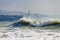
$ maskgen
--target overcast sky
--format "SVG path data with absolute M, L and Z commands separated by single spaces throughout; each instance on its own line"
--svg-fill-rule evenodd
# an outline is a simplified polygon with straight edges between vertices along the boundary
M 18 11 L 27 12 L 29 10 L 33 13 L 39 13 L 51 16 L 56 17 L 60 17 L 60 0 L 0 0 L 0 10 L 14 10 Z

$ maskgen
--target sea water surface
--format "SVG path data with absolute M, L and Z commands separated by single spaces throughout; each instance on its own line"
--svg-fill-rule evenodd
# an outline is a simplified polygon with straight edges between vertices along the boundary
M 0 22 L 0 40 L 60 40 L 60 20 L 49 18 L 51 19 L 49 19 L 45 17 L 47 19 L 43 19 L 37 20 L 40 18 L 36 19 L 36 16 L 34 19 L 30 17 L 24 17 L 20 19 L 15 21 L 4 21 Z

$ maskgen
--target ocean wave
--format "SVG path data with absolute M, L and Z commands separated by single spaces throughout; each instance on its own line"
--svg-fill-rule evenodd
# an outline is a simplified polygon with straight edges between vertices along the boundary
M 15 27 L 27 26 L 36 27 L 43 27 L 52 25 L 55 26 L 60 26 L 60 20 L 56 19 L 50 18 L 38 19 L 40 20 L 36 19 L 27 17 L 24 17 L 19 20 L 10 25 L 10 26 Z

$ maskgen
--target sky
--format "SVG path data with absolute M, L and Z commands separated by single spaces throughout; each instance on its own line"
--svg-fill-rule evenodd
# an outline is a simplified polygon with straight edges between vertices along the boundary
M 30 13 L 38 13 L 43 14 L 54 17 L 60 18 L 60 0 L 0 0 L 0 10 L 13 10 L 17 11 L 26 12 L 29 10 L 32 12 Z

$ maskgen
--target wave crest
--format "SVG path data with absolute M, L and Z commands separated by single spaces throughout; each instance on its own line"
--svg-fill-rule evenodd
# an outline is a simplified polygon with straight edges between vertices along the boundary
M 52 25 L 55 26 L 57 25 L 60 26 L 60 20 L 56 19 L 51 19 L 53 18 L 48 19 L 44 19 L 36 20 L 32 18 L 24 17 L 22 18 L 18 21 L 13 23 L 12 26 L 17 26 L 15 27 L 20 26 L 21 27 L 22 26 L 26 26 L 39 27 L 43 27 Z

